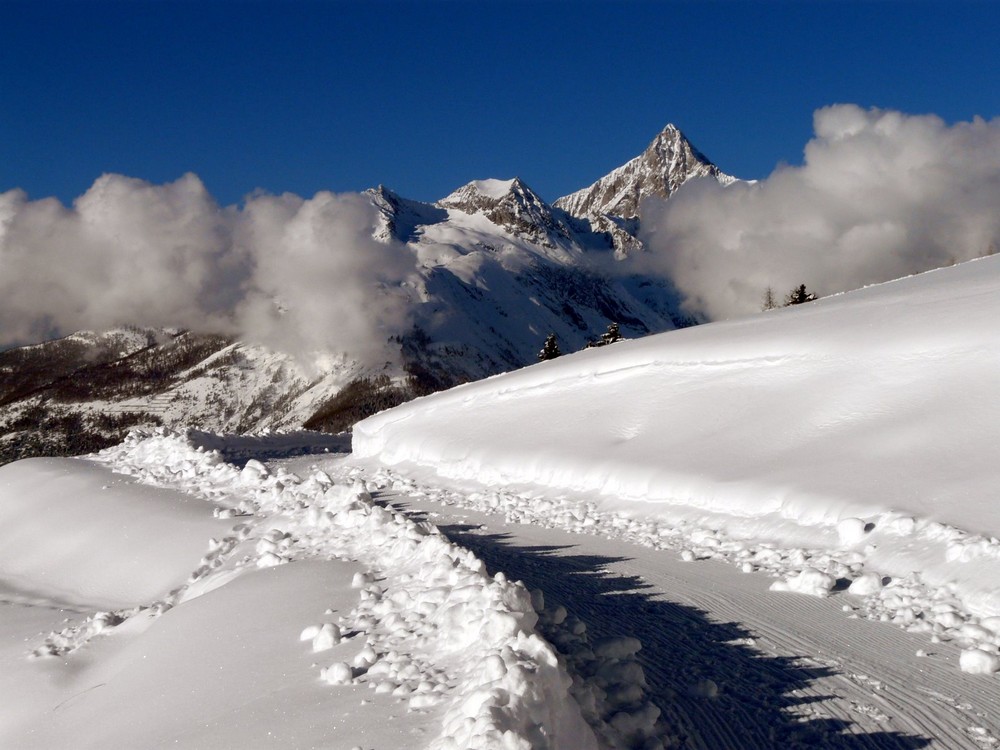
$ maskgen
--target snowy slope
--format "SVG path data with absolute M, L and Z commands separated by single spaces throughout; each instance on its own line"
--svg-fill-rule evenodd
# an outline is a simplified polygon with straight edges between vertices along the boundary
M 230 526 L 213 518 L 211 508 L 199 501 L 152 487 L 127 487 L 99 467 L 61 458 L 35 458 L 0 467 L 0 523 L 7 532 L 0 550 L 0 578 L 4 583 L 66 604 L 102 609 L 126 608 L 137 602 L 153 600 L 185 581 L 195 563 L 205 551 L 207 540 Z
M 1000 420 L 995 395 L 1000 356 L 1000 259 L 989 258 L 798 307 L 666 334 L 581 353 L 425 398 L 370 418 L 355 427 L 354 451 L 391 464 L 428 466 L 440 476 L 580 492 L 601 498 L 600 507 L 648 516 L 711 518 L 713 527 L 761 540 L 845 550 L 872 570 L 901 576 L 917 572 L 928 586 L 949 588 L 970 612 L 983 617 L 1000 615 L 1000 508 L 995 501 Z
M 360 747 L 568 749 L 625 748 L 652 735 L 659 712 L 646 699 L 634 641 L 620 638 L 590 644 L 583 629 L 516 581 L 487 573 L 484 563 L 433 527 L 373 500 L 371 492 L 387 489 L 387 477 L 364 481 L 349 467 L 334 479 L 314 464 L 299 467 L 300 475 L 250 459 L 241 469 L 177 433 L 136 431 L 123 444 L 86 459 L 33 459 L 0 468 L 0 746 L 13 748 L 184 747 Z M 588 656 L 569 664 L 540 633 L 541 624 Z M 235 453 L 252 449 L 251 441 L 240 437 L 227 446 Z M 269 448 L 279 453 L 297 440 L 278 437 Z M 218 445 L 231 441 L 203 435 Z

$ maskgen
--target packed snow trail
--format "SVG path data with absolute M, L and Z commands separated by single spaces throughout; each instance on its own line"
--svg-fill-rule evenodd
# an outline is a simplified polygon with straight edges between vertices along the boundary
M 135 602 L 146 593 L 130 586 L 135 572 L 114 564 L 112 547 L 101 552 L 126 608 L 105 612 L 64 607 L 32 585 L 1 592 L 4 620 L 0 642 L 0 690 L 5 698 L 0 745 L 28 748 L 138 746 L 167 742 L 190 748 L 278 744 L 339 748 L 501 748 L 567 750 L 676 747 L 694 749 L 823 748 L 827 750 L 997 747 L 1000 682 L 992 675 L 965 675 L 955 667 L 969 652 L 926 632 L 910 633 L 860 618 L 875 615 L 907 624 L 900 611 L 938 600 L 939 631 L 960 641 L 962 628 L 982 628 L 915 582 L 891 583 L 860 597 L 827 585 L 829 569 L 855 576 L 863 569 L 821 551 L 736 541 L 687 521 L 671 526 L 608 513 L 577 500 L 470 487 L 419 485 L 401 474 L 349 458 L 318 455 L 261 462 L 248 456 L 281 457 L 293 453 L 287 435 L 252 441 L 213 438 L 242 468 L 174 433 L 140 434 L 88 461 L 60 460 L 64 481 L 97 485 L 73 498 L 78 519 L 94 512 L 91 537 L 118 518 L 116 507 L 136 491 L 161 511 L 144 533 L 166 524 L 183 544 L 171 555 L 172 576 L 195 570 L 157 601 Z M 102 578 L 99 565 L 77 571 L 61 565 L 62 573 L 36 565 L 47 592 L 68 581 L 74 591 Z M 42 523 L 15 502 L 3 533 L 15 540 L 23 523 Z M 4 467 L 24 488 L 48 464 L 27 462 Z M 207 525 L 183 534 L 178 523 L 200 506 Z M 48 637 L 21 638 L 70 614 Z M 190 546 L 214 527 L 219 538 Z M 775 585 L 821 596 L 779 593 Z M 42 504 L 59 503 L 58 486 Z M 95 462 L 115 470 L 102 479 Z M 25 647 L 46 658 L 24 659 Z M 59 535 L 37 534 L 47 545 Z M 118 721 L 123 709 L 136 721 Z
M 662 749 L 659 711 L 648 699 L 634 639 L 609 638 L 591 643 L 582 624 L 499 571 L 490 574 L 481 560 L 445 538 L 435 527 L 383 506 L 369 492 L 385 486 L 366 482 L 353 470 L 336 482 L 313 464 L 295 472 L 250 458 L 239 468 L 177 434 L 133 432 L 123 444 L 82 461 L 64 458 L 57 463 L 66 476 L 101 477 L 105 483 L 73 498 L 79 516 L 110 533 L 125 508 L 106 503 L 105 493 L 118 503 L 150 494 L 166 506 L 144 531 L 155 531 L 157 521 L 178 524 L 183 515 L 169 506 L 194 507 L 209 526 L 174 535 L 184 546 L 170 545 L 174 588 L 149 601 L 149 590 L 126 589 L 119 602 L 129 606 L 106 612 L 73 611 L 46 638 L 22 629 L 56 622 L 66 610 L 10 590 L 0 603 L 14 617 L 0 629 L 0 695 L 3 705 L 21 707 L 9 716 L 0 710 L 0 746 L 22 748 L 178 745 L 183 747 L 256 746 L 272 742 L 293 746 L 514 750 Z M 30 529 L 59 498 L 39 498 L 32 514 L 5 491 L 38 480 L 45 461 L 4 467 L 0 479 L 0 507 L 15 510 L 2 534 L 16 541 L 24 524 Z M 57 576 L 43 566 L 36 582 L 27 570 L 25 582 L 80 588 L 67 555 Z M 142 579 L 142 572 L 114 562 L 114 545 L 102 555 L 112 581 Z M 209 528 L 227 532 L 204 542 L 202 560 L 191 556 L 191 543 Z M 537 631 L 536 624 L 574 653 L 564 658 Z M 83 582 L 103 578 L 91 565 Z M 177 575 L 186 563 L 195 569 L 186 579 Z M 94 541 L 75 551 L 85 559 Z
M 535 524 L 523 518 L 509 520 L 474 509 L 485 493 L 472 487 L 447 489 L 414 483 L 393 472 L 371 468 L 380 483 L 397 489 L 378 495 L 393 505 L 433 522 L 454 541 L 473 551 L 489 568 L 544 592 L 547 604 L 561 604 L 586 623 L 593 637 L 608 634 L 637 638 L 643 646 L 637 654 L 652 698 L 663 713 L 663 735 L 685 748 L 826 748 L 830 750 L 1000 747 L 1000 682 L 995 677 L 965 674 L 957 668 L 963 651 L 957 644 L 931 641 L 926 634 L 906 632 L 889 624 L 865 619 L 866 599 L 839 589 L 826 598 L 775 591 L 773 578 L 759 573 L 747 575 L 730 565 L 682 553 L 697 547 L 690 537 L 665 550 L 630 542 L 620 534 L 567 533 L 551 513 L 552 523 Z M 530 501 L 541 506 L 546 498 L 535 495 Z M 703 532 L 688 530 L 696 539 Z
M 921 585 L 942 589 L 958 608 L 979 621 L 899 605 L 895 615 L 916 627 L 955 629 L 981 653 L 968 653 L 963 669 L 1000 672 L 1000 505 L 995 500 L 999 482 L 1000 402 L 996 396 L 1000 354 L 1000 255 L 802 305 L 591 349 L 411 401 L 357 423 L 353 435 L 353 453 L 395 467 L 419 467 L 443 479 L 487 483 L 495 488 L 542 487 L 549 498 L 569 493 L 586 494 L 599 508 L 662 518 L 716 516 L 715 527 L 737 537 L 849 552 L 869 573 L 900 579 L 917 572 Z M 817 590 L 831 582 L 806 571 L 804 578 L 784 582 L 791 589 Z

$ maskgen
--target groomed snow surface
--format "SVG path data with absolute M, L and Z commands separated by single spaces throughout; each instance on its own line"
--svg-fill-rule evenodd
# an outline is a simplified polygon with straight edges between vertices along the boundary
M 891 621 L 936 640 L 953 639 L 970 649 L 961 666 L 971 672 L 996 671 L 1000 626 L 1000 474 L 997 449 L 1000 444 L 1000 257 L 992 257 L 801 306 L 593 349 L 415 401 L 361 422 L 354 431 L 354 453 L 405 471 L 484 485 L 483 506 L 524 513 L 586 532 L 620 526 L 652 545 L 684 528 L 685 557 L 724 556 L 749 571 L 762 568 L 780 576 L 774 590 L 824 596 L 841 586 L 868 597 L 869 616 Z
M 0 580 L 4 581 L 0 746 L 13 748 L 98 747 L 323 747 L 536 748 L 656 747 L 658 710 L 644 699 L 642 671 L 633 660 L 639 645 L 628 638 L 605 641 L 589 649 L 585 626 L 499 573 L 491 577 L 476 556 L 446 540 L 430 523 L 418 523 L 372 500 L 378 482 L 334 482 L 322 469 L 301 477 L 251 459 L 241 469 L 182 436 L 162 430 L 154 434 L 134 432 L 126 442 L 89 459 L 28 460 L 0 468 Z M 536 629 L 541 619 L 549 631 L 589 654 L 575 674 Z

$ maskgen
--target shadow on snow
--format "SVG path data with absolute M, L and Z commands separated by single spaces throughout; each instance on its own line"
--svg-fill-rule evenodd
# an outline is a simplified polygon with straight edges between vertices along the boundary
M 610 572 L 605 567 L 628 558 L 565 554 L 567 546 L 520 546 L 506 534 L 483 534 L 474 526 L 448 525 L 438 527 L 453 541 L 471 550 L 485 562 L 491 574 L 502 570 L 510 579 L 523 581 L 529 589 L 542 589 L 548 606 L 560 604 L 586 624 L 592 639 L 626 635 L 636 637 L 643 643 L 637 658 L 644 668 L 649 696 L 660 709 L 669 733 L 679 737 L 683 748 L 735 748 L 746 750 L 761 748 L 824 748 L 830 750 L 890 749 L 909 750 L 928 746 L 930 740 L 897 732 L 850 733 L 851 722 L 823 715 L 822 710 L 809 707 L 831 696 L 796 695 L 813 681 L 835 673 L 823 666 L 804 665 L 796 658 L 765 655 L 749 645 L 753 635 L 738 623 L 720 623 L 710 620 L 706 612 L 644 593 L 649 586 L 639 578 Z M 709 679 L 719 687 L 717 697 L 708 698 L 696 687 Z

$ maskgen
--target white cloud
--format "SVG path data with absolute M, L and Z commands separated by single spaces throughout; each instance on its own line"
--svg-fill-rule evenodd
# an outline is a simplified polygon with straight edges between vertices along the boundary
M 0 340 L 5 343 L 28 340 L 87 327 L 102 328 L 125 323 L 232 328 L 226 303 L 234 297 L 240 271 L 226 244 L 229 220 L 194 175 L 186 175 L 173 183 L 159 186 L 109 173 L 100 179 L 68 209 L 54 199 L 29 201 L 20 190 L 0 194 Z
M 758 310 L 765 289 L 770 285 L 779 296 L 802 282 L 823 296 L 981 256 L 1000 247 L 1000 120 L 976 120 L 949 126 L 936 116 L 912 116 L 893 111 L 838 105 L 817 110 L 814 117 L 815 136 L 807 145 L 802 167 L 780 167 L 765 180 L 723 188 L 708 179 L 688 184 L 668 202 L 648 201 L 643 207 L 644 240 L 650 251 L 644 261 L 659 272 L 668 274 L 687 298 L 689 306 L 715 320 Z
M 363 196 L 320 193 L 308 201 L 292 195 L 250 197 L 243 208 L 221 208 L 192 173 L 164 186 L 111 174 L 100 177 L 69 209 L 53 198 L 30 202 L 19 189 L 0 194 L 0 344 L 31 342 L 85 328 L 103 329 L 121 324 L 185 327 L 238 334 L 299 355 L 318 350 L 348 353 L 373 364 L 385 358 L 387 337 L 407 327 L 399 285 L 415 267 L 413 256 L 403 245 L 378 243 L 371 236 L 376 211 Z
M 250 290 L 236 310 L 243 330 L 275 348 L 304 354 L 313 350 L 347 351 L 367 362 L 377 363 L 393 356 L 386 344 L 389 336 L 403 332 L 408 326 L 408 305 L 400 285 L 415 269 L 415 256 L 401 243 L 376 241 L 372 235 L 376 220 L 376 210 L 364 196 L 353 194 L 337 195 L 322 191 L 308 201 L 291 195 L 256 197 L 249 201 L 241 214 L 236 233 L 236 247 L 245 248 L 255 262 Z

